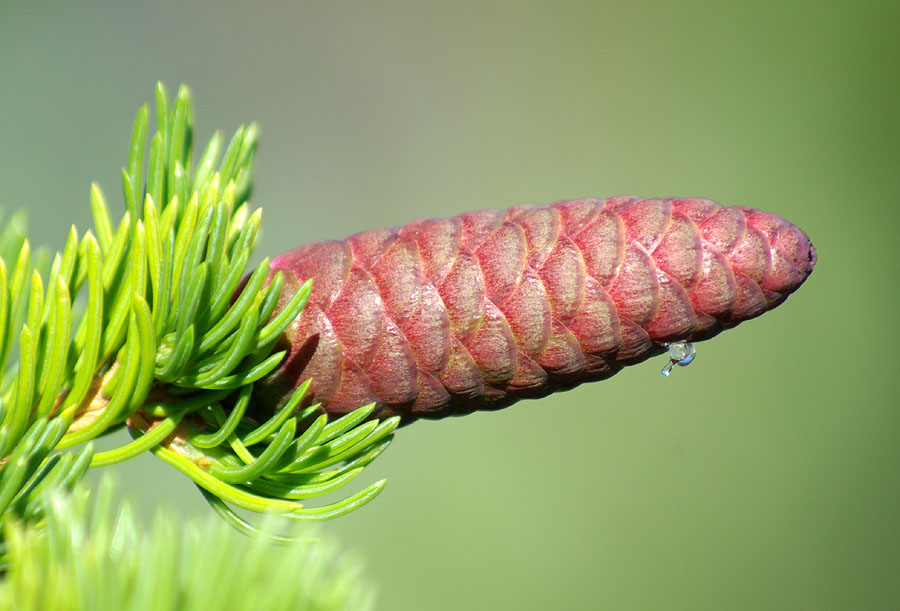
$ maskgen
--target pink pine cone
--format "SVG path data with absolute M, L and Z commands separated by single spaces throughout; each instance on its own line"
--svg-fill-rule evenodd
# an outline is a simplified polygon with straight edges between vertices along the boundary
M 706 339 L 777 306 L 804 282 L 816 263 L 816 251 L 803 231 L 776 215 L 744 207 L 725 207 L 706 199 L 643 199 L 623 196 L 602 200 L 586 198 L 544 206 L 522 205 L 504 211 L 482 210 L 443 220 L 424 219 L 402 227 L 367 231 L 341 241 L 322 241 L 304 245 L 273 259 L 270 270 L 285 272 L 285 300 L 309 277 L 315 280 L 306 310 L 284 332 L 288 355 L 281 367 L 262 382 L 257 397 L 265 405 L 279 406 L 298 384 L 311 377 L 310 397 L 334 416 L 375 401 L 377 417 L 399 414 L 405 421 L 502 408 L 520 399 L 538 397 L 588 381 L 608 378 L 623 367 L 664 351 L 667 342 Z

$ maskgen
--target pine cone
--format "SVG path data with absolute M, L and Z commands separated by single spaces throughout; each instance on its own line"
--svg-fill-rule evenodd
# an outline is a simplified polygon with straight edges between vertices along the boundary
M 284 271 L 286 300 L 307 278 L 314 278 L 313 290 L 303 314 L 288 327 L 283 338 L 288 354 L 281 367 L 262 382 L 257 398 L 272 409 L 280 405 L 298 384 L 311 377 L 310 396 L 334 417 L 375 401 L 377 417 L 399 414 L 406 421 L 502 408 L 520 399 L 539 397 L 589 381 L 610 377 L 623 367 L 664 351 L 668 342 L 706 339 L 777 306 L 804 282 L 816 263 L 816 252 L 805 233 L 779 216 L 744 207 L 724 207 L 706 199 L 644 199 L 622 196 L 605 200 L 579 199 L 546 206 L 520 205 L 505 211 L 483 210 L 441 220 L 423 219 L 402 227 L 367 231 L 341 241 L 322 241 L 301 246 L 272 260 L 270 272 Z

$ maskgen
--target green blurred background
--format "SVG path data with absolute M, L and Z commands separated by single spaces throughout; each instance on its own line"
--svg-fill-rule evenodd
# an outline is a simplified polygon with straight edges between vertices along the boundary
M 390 481 L 381 498 L 357 513 L 325 525 L 323 532 L 364 556 L 384 609 L 900 609 L 900 411 L 898 407 L 898 246 L 900 179 L 900 12 L 895 2 L 421 2 L 149 2 L 128 7 L 116 2 L 6 2 L 0 8 L 0 173 L 4 207 L 31 210 L 34 241 L 60 247 L 70 224 L 89 227 L 88 187 L 96 179 L 116 198 L 133 112 L 152 97 L 155 80 L 189 84 L 195 93 L 197 140 L 255 118 L 263 125 L 255 204 L 264 208 L 261 258 L 310 240 L 473 209 L 585 196 L 702 196 L 777 212 L 807 230 L 821 259 L 808 284 L 777 311 L 699 346 L 695 364 L 664 380 L 661 357 L 605 381 L 499 412 L 410 426 L 364 477 Z M 148 455 L 119 470 L 127 490 L 137 496 L 146 515 L 164 498 L 186 514 L 209 511 L 187 480 Z

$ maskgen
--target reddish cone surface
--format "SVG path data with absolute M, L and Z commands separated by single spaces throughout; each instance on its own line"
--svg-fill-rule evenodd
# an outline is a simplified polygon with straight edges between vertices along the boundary
M 259 400 L 274 407 L 283 402 L 297 384 L 311 377 L 311 397 L 333 416 L 376 401 L 376 416 L 402 415 L 406 421 L 504 407 L 522 398 L 539 397 L 589 381 L 610 377 L 623 367 L 664 351 L 666 342 L 706 339 L 776 306 L 801 285 L 815 266 L 816 253 L 805 233 L 779 216 L 744 207 L 724 207 L 706 199 L 648 199 L 616 197 L 562 201 L 546 207 L 522 205 L 504 211 L 483 210 L 444 220 L 424 219 L 403 227 L 372 230 L 341 241 L 323 241 L 304 245 L 272 260 L 271 269 L 285 272 L 284 300 L 306 279 L 314 278 L 313 292 L 303 313 L 285 332 L 289 353 L 283 365 L 260 385 Z

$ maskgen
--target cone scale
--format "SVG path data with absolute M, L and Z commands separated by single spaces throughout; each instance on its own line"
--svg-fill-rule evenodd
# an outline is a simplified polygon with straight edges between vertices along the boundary
M 309 398 L 334 417 L 375 401 L 375 416 L 399 415 L 406 421 L 503 408 L 523 398 L 535 398 L 613 375 L 623 367 L 663 352 L 670 342 L 703 340 L 776 307 L 805 281 L 816 263 L 816 252 L 805 233 L 779 216 L 745 207 L 725 207 L 706 199 L 646 199 L 624 196 L 603 200 L 589 198 L 558 202 L 549 206 L 520 205 L 506 210 L 482 210 L 447 219 L 421 219 L 405 226 L 368 231 L 340 240 L 305 244 L 272 260 L 269 271 L 285 274 L 284 301 L 306 280 L 313 277 L 313 289 L 304 312 L 286 329 L 281 346 L 289 351 L 281 367 L 261 382 L 256 400 L 274 409 L 302 382 L 311 378 Z

